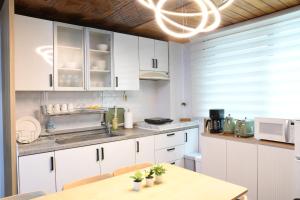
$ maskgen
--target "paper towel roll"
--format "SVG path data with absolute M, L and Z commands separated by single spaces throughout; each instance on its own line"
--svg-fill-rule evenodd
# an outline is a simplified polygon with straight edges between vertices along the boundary
M 124 114 L 124 127 L 127 128 L 133 128 L 133 117 L 132 112 L 128 109 Z

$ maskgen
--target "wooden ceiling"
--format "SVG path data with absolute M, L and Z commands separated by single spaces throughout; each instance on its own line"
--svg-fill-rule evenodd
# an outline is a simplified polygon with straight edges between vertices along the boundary
M 164 40 L 169 40 L 178 41 L 162 32 L 155 22 L 153 11 L 149 10 L 138 3 L 137 0 L 15 0 L 15 5 L 16 13 L 19 14 L 51 20 L 98 28 L 153 38 Z M 300 0 L 235 0 L 231 6 L 221 12 L 222 18 L 222 22 L 221 27 L 227 26 L 272 13 L 295 6 L 300 5 Z M 169 10 L 190 11 L 197 11 L 195 5 L 192 0 L 169 0 L 165 7 Z M 195 25 L 195 20 L 187 19 L 186 18 L 187 24 Z M 212 0 L 219 5 L 222 0 Z M 181 40 L 178 42 L 185 42 L 188 40 Z

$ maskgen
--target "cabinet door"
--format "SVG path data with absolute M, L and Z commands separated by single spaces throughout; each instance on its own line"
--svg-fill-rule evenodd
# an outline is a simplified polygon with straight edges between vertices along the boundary
M 53 22 L 19 15 L 15 15 L 15 60 L 15 89 L 18 91 L 44 91 L 53 90 L 53 82 L 52 78 L 53 74 Z
M 72 91 L 79 91 L 84 90 L 85 73 L 84 38 L 84 31 L 83 27 L 66 24 L 59 23 L 55 23 L 54 30 L 54 70 L 55 86 L 55 90 Z
M 257 144 L 250 144 L 239 142 L 227 141 L 227 181 L 247 188 L 248 190 L 247 196 L 249 200 L 256 200 L 257 198 Z
M 135 163 L 135 141 L 133 140 L 123 140 L 125 141 L 121 141 L 115 142 L 102 144 L 100 149 L 101 151 L 101 173 L 103 174 L 107 173 L 111 173 L 116 169 L 132 165 L 136 164 Z
M 54 158 L 54 154 L 52 151 L 51 153 L 35 154 L 36 155 L 25 156 L 19 157 L 19 161 L 18 165 L 19 169 L 19 193 L 26 193 L 38 191 L 43 191 L 49 193 L 56 192 L 55 183 L 55 175 Z
M 104 31 L 90 28 L 86 28 L 87 51 L 86 56 L 87 54 L 87 89 L 92 91 L 99 90 L 112 89 L 112 81 L 113 83 L 112 76 L 112 33 L 108 31 Z
M 281 200 L 294 199 L 293 194 L 294 196 L 294 190 L 293 192 L 294 184 L 294 151 L 286 149 L 280 148 L 271 147 L 262 145 L 258 145 L 258 200 Z
M 199 152 L 199 132 L 198 128 L 193 128 L 195 129 L 189 129 L 184 131 L 185 133 L 185 153 L 188 153 Z
M 201 137 L 201 147 L 202 161 L 202 165 L 203 169 L 202 172 L 207 175 L 210 176 L 224 180 L 226 180 L 226 140 L 219 139 L 208 137 Z
M 98 145 L 89 146 L 83 147 L 64 150 L 58 151 L 55 152 L 56 162 L 56 176 L 57 192 L 63 189 L 63 185 L 80 179 L 98 175 L 100 175 L 100 154 Z
M 153 71 L 154 69 L 154 62 L 155 54 L 154 56 L 155 43 L 153 39 L 139 37 L 139 62 L 140 70 L 149 71 Z
M 130 35 L 122 34 L 118 33 L 114 33 L 114 59 L 115 81 L 115 90 L 139 90 L 139 69 L 138 48 L 138 37 Z
M 155 71 L 168 72 L 169 70 L 169 53 L 168 42 L 155 40 L 155 55 L 157 68 L 156 67 Z
M 144 163 L 146 162 L 151 163 L 155 163 L 155 157 L 154 140 L 154 136 L 148 136 L 150 137 L 145 137 L 136 139 L 136 163 Z

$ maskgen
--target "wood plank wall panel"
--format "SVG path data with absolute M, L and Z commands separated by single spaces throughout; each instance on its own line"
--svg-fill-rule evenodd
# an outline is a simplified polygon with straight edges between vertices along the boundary
M 87 1 L 77 0 L 15 0 L 16 13 L 40 18 L 81 25 L 121 32 L 138 35 L 141 35 L 164 40 L 177 40 L 168 36 L 161 31 L 158 26 L 154 25 L 154 15 L 152 11 L 144 7 L 137 2 L 137 0 L 91 0 Z M 285 9 L 295 6 L 300 5 L 300 0 L 235 0 L 232 6 L 222 11 L 222 26 L 226 26 L 244 21 Z M 197 7 L 192 0 L 168 0 L 165 7 L 170 10 L 185 10 L 189 11 L 192 10 L 197 11 Z M 223 0 L 213 0 L 217 5 Z
M 2 41 L 1 45 L 2 51 L 1 63 L 2 71 L 2 96 L 3 118 L 4 152 L 4 168 L 5 190 L 5 195 L 11 195 L 16 194 L 17 190 L 17 173 L 16 150 L 16 132 L 15 109 L 15 91 L 14 62 L 14 0 L 4 0 L 3 6 L 1 10 L 0 17 L 2 34 L 1 37 Z

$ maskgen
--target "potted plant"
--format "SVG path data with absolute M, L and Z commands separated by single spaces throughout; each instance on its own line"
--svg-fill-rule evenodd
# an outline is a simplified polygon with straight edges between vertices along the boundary
M 146 186 L 150 187 L 153 186 L 154 180 L 154 169 L 151 168 L 149 171 L 145 171 Z
M 155 181 L 155 183 L 160 184 L 158 183 L 162 183 L 162 175 L 165 174 L 166 170 L 162 165 L 156 165 L 153 169 L 156 176 Z
M 132 176 L 129 177 L 133 179 L 133 190 L 136 191 L 140 191 L 141 187 L 142 180 L 144 179 L 143 176 L 143 174 L 139 171 L 138 171 Z

